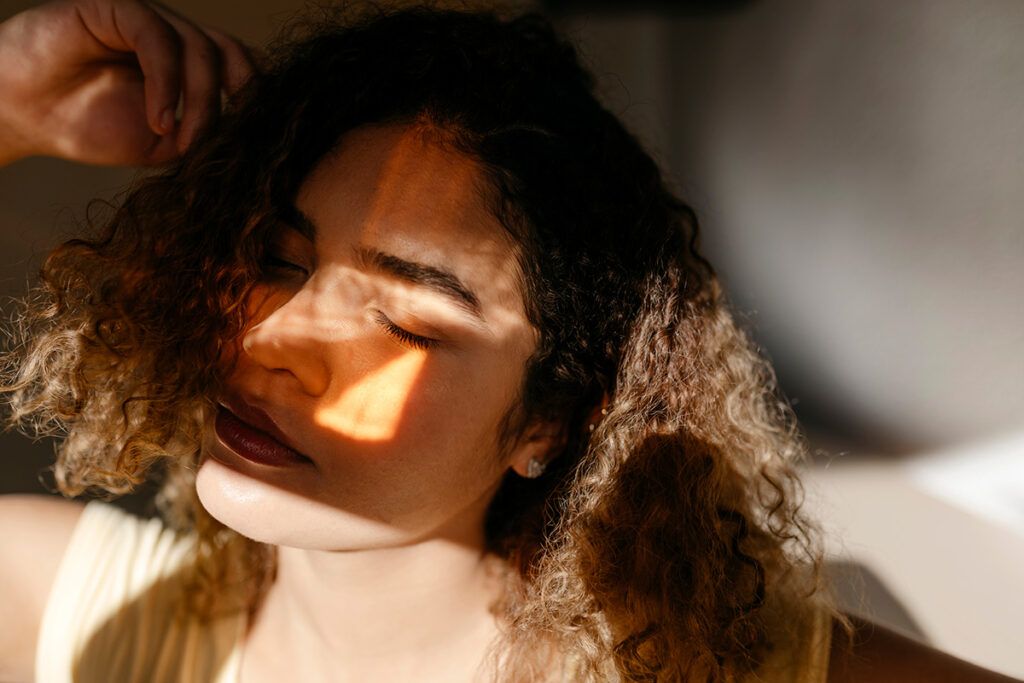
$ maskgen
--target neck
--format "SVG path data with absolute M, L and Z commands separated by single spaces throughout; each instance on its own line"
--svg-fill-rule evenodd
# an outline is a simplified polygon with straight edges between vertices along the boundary
M 278 547 L 277 576 L 253 622 L 248 641 L 262 649 L 261 664 L 268 653 L 300 680 L 426 680 L 425 671 L 438 680 L 470 680 L 497 632 L 497 621 L 489 610 L 501 592 L 500 563 L 484 554 L 482 537 L 473 542 L 434 538 L 398 547 L 353 551 L 325 551 Z

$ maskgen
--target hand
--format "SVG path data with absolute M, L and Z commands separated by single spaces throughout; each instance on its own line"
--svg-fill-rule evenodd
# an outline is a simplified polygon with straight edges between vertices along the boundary
M 230 96 L 254 71 L 253 56 L 239 41 L 218 30 L 193 23 L 160 4 L 138 0 L 62 0 L 29 9 L 0 24 L 0 159 L 44 154 L 96 165 L 155 165 L 169 161 L 186 150 L 198 132 L 220 113 L 222 88 Z M 179 95 L 183 98 L 181 121 L 174 121 Z

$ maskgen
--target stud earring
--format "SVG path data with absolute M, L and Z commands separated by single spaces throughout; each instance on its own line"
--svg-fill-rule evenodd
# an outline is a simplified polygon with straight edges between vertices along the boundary
M 540 477 L 544 472 L 546 468 L 546 463 L 542 462 L 536 458 L 531 458 L 527 467 L 526 478 L 533 479 Z
M 606 392 L 602 397 L 602 401 L 599 407 L 600 418 L 598 415 L 598 410 L 597 408 L 591 413 L 588 426 L 588 431 L 593 432 L 603 417 L 608 415 L 609 398 Z

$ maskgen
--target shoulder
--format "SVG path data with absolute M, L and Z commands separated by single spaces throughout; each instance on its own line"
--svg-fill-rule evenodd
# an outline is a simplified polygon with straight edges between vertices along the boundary
M 854 630 L 850 638 L 837 620 L 833 622 L 833 632 L 827 681 L 832 683 L 1014 683 L 1015 679 L 992 672 L 952 656 L 866 620 L 849 615 Z
M 44 680 L 136 680 L 138 671 L 161 665 L 165 671 L 189 663 L 180 649 L 187 646 L 201 666 L 205 650 L 184 638 L 194 625 L 180 621 L 179 612 L 187 593 L 185 578 L 196 544 L 196 535 L 173 530 L 159 518 L 140 518 L 108 503 L 94 500 L 86 504 L 44 500 L 39 497 L 19 497 L 0 506 L 0 523 L 17 530 L 17 538 L 5 539 L 0 551 L 11 560 L 0 579 L 10 592 L 25 597 L 7 620 L 21 645 L 3 643 L 10 661 L 0 663 L 1 681 Z M 0 627 L 0 642 L 6 638 L 7 623 Z M 180 680 L 207 680 L 205 674 Z
M 38 633 L 44 608 L 66 547 L 85 507 L 84 503 L 43 495 L 0 495 L 0 559 L 0 619 L 0 680 L 31 680 Z

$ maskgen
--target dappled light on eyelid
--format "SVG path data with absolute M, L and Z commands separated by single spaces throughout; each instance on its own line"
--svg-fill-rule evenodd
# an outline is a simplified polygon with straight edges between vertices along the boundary
M 486 187 L 483 170 L 477 162 L 452 149 L 441 148 L 430 137 L 431 133 L 408 128 L 398 137 L 374 174 L 370 202 L 359 210 L 360 220 L 353 242 L 373 247 L 406 259 L 443 266 L 459 273 L 470 288 L 483 293 L 486 326 L 476 326 L 492 343 L 511 335 L 526 324 L 522 310 L 521 295 L 511 284 L 517 281 L 518 266 L 512 243 L 498 220 L 486 209 L 480 198 Z M 390 291 L 393 297 L 407 293 L 413 310 L 432 311 L 426 323 L 455 324 L 473 321 L 464 314 L 453 314 L 453 304 L 434 305 L 438 296 L 392 280 Z M 444 183 L 439 185 L 436 174 L 421 172 L 424 167 L 444 169 Z M 366 134 L 366 130 L 348 134 L 351 145 L 358 149 L 357 136 Z M 344 221 L 341 217 L 323 216 L 325 225 Z M 453 231 L 453 221 L 460 221 L 466 228 Z M 429 197 L 429 204 L 423 204 L 423 197 Z M 334 206 L 333 201 L 321 205 Z
M 427 356 L 419 351 L 411 350 L 401 354 L 362 377 L 356 382 L 346 387 L 336 399 L 318 409 L 314 415 L 314 422 L 343 436 L 360 441 L 385 441 L 393 438 L 399 426 L 409 397 L 412 392 Z

